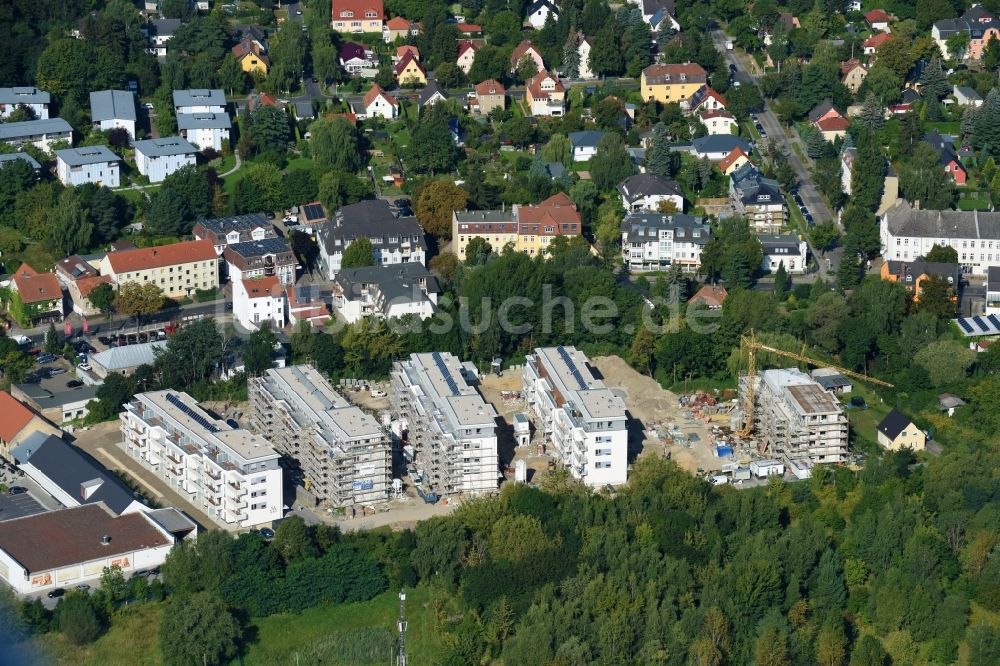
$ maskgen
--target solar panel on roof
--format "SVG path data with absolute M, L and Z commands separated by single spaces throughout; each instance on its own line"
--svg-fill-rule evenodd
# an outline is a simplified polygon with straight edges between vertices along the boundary
M 192 419 L 208 431 L 214 433 L 218 431 L 217 427 L 212 423 L 196 412 L 186 404 L 173 394 L 167 394 L 166 400 Z
M 567 366 L 573 376 L 577 381 L 581 390 L 587 388 L 587 384 L 582 375 L 566 350 L 563 346 L 558 346 L 557 351 Z
M 990 329 L 989 325 L 979 316 L 974 316 L 972 318 L 976 325 L 983 331 L 989 331 Z
M 956 320 L 960 326 L 967 334 L 973 334 L 973 329 L 965 318 L 960 318 Z
M 453 395 L 459 395 L 460 393 L 459 389 L 439 352 L 433 352 L 432 355 L 437 366 L 440 371 Z
M 307 219 L 316 219 L 324 217 L 322 206 L 318 204 L 309 204 L 304 207 L 305 215 Z
M 996 315 L 990 315 L 985 318 L 993 325 L 995 330 L 1000 331 L 1000 319 L 998 319 Z

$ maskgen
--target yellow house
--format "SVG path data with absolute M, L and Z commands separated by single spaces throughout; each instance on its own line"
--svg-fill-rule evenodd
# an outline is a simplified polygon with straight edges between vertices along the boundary
M 654 64 L 644 69 L 641 75 L 641 92 L 644 100 L 665 103 L 683 102 L 688 99 L 707 82 L 707 74 L 701 66 L 695 63 L 684 64 Z
M 396 65 L 394 69 L 397 81 L 402 86 L 427 85 L 427 80 L 425 70 L 416 58 L 411 52 L 407 52 Z
M 269 66 L 269 59 L 255 42 L 245 38 L 232 48 L 233 55 L 240 64 L 244 72 L 251 73 L 258 72 L 264 75 L 268 74 Z
M 907 417 L 897 410 L 893 408 L 877 426 L 877 437 L 879 444 L 888 450 L 895 451 L 906 448 L 916 451 L 925 450 L 926 437 L 923 431 L 919 428 Z
M 163 246 L 109 252 L 100 262 L 101 275 L 110 277 L 116 287 L 128 282 L 151 283 L 159 287 L 165 296 L 172 298 L 181 298 L 193 295 L 195 291 L 213 289 L 219 286 L 218 254 L 212 241 L 206 239 L 181 242 Z
M 474 238 L 481 238 L 487 241 L 495 252 L 500 252 L 509 244 L 517 251 L 533 257 L 543 254 L 555 237 L 582 235 L 581 219 L 576 207 L 566 194 L 559 193 L 536 205 L 516 206 L 506 211 L 454 211 L 452 226 L 454 249 L 459 259 L 465 259 L 468 243 Z
M 727 176 L 729 176 L 747 163 L 751 163 L 748 157 L 740 147 L 736 147 L 722 160 L 718 164 L 721 171 Z

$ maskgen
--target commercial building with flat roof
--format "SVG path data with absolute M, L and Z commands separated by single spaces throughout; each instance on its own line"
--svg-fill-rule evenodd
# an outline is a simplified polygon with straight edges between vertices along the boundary
M 137 394 L 123 409 L 120 415 L 124 451 L 155 473 L 192 504 L 226 528 L 250 527 L 267 524 L 283 517 L 282 474 L 278 454 L 266 439 L 247 430 L 236 428 L 208 414 L 187 393 L 165 390 Z
M 628 439 L 626 407 L 622 399 L 613 392 L 589 369 L 587 356 L 573 347 L 558 346 L 536 349 L 527 356 L 523 374 L 524 397 L 539 421 L 538 427 L 552 444 L 563 465 L 577 478 L 594 487 L 623 484 L 627 481 Z
M 162 565 L 173 546 L 192 531 L 173 533 L 150 515 L 141 512 L 117 515 L 100 502 L 0 522 L 0 577 L 19 594 L 34 594 L 58 587 L 68 587 L 99 579 L 105 568 L 118 567 L 128 576 L 133 572 Z M 187 519 L 174 510 L 160 510 L 164 520 L 171 511 L 171 522 L 179 524 Z
M 304 489 L 317 499 L 337 507 L 362 506 L 387 501 L 391 486 L 391 448 L 388 433 L 374 417 L 344 399 L 316 369 L 302 365 L 268 370 L 264 375 L 249 379 L 248 389 L 252 422 L 255 430 L 270 440 L 279 452 L 294 459 L 303 472 Z
M 754 405 L 754 426 L 761 443 L 761 448 L 767 450 L 769 455 L 780 457 L 790 462 L 796 460 L 810 463 L 839 463 L 846 459 L 848 451 L 848 421 L 837 399 L 814 379 L 796 368 L 764 370 L 755 376 Z M 748 377 L 742 376 L 739 387 L 744 409 L 748 409 Z
M 494 408 L 484 400 L 473 385 L 477 374 L 474 366 L 462 363 L 449 352 L 413 353 L 408 359 L 394 363 L 391 375 L 391 399 L 394 413 L 402 422 L 402 442 L 413 447 L 416 468 L 432 491 L 439 494 L 480 493 L 497 490 L 500 476 L 497 443 L 497 414 Z

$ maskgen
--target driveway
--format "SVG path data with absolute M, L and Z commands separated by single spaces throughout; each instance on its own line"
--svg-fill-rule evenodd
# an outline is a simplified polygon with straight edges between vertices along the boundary
M 805 155 L 805 146 L 796 132 L 786 127 L 768 106 L 766 100 L 764 110 L 756 116 L 768 135 L 768 140 L 786 155 L 789 163 L 798 177 L 798 191 L 808 209 L 812 214 L 817 224 L 830 220 L 839 223 L 814 185 L 810 169 L 811 164 L 804 164 L 792 146 L 797 145 L 802 154 Z M 729 39 L 722 30 L 714 30 L 711 36 L 717 50 L 723 54 L 727 65 L 734 64 L 737 70 L 735 78 L 741 83 L 757 84 L 757 79 L 749 70 L 746 63 L 750 58 L 736 50 L 727 50 L 724 45 Z M 828 279 L 834 278 L 839 265 L 841 252 L 839 248 L 821 257 L 807 237 L 810 249 L 819 267 L 819 276 Z M 796 205 L 791 200 L 790 205 Z

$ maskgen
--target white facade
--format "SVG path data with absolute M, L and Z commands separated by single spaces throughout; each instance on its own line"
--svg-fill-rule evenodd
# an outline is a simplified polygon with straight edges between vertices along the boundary
M 787 273 L 794 274 L 804 273 L 807 267 L 808 244 L 794 235 L 758 235 L 762 245 L 763 253 L 762 270 L 776 272 L 782 263 Z
M 645 214 L 639 213 L 626 217 L 622 225 L 622 249 L 623 261 L 630 271 L 660 270 L 673 265 L 680 266 L 685 272 L 696 272 L 700 266 L 700 258 L 703 248 L 712 239 L 711 228 L 700 220 L 684 215 Z
M 20 107 L 24 107 L 31 111 L 35 119 L 49 119 L 50 94 L 33 87 L 27 86 L 24 87 L 0 88 L 0 119 L 6 119 Z
M 544 26 L 550 14 L 554 20 L 558 20 L 559 16 L 557 8 L 546 0 L 538 0 L 529 5 L 527 9 L 527 15 L 524 19 L 536 30 L 541 30 Z
M 380 94 L 370 101 L 365 108 L 366 118 L 380 117 L 389 120 L 395 119 L 398 114 L 398 103 L 392 103 L 386 95 Z
M 392 382 L 391 395 L 394 414 L 403 422 L 402 444 L 414 446 L 416 471 L 426 479 L 426 486 L 436 494 L 480 493 L 497 491 L 500 477 L 497 443 L 496 411 L 469 382 L 476 370 L 448 353 L 431 352 L 411 355 L 407 360 L 394 363 L 391 375 Z
M 241 429 L 234 429 L 224 421 L 213 419 L 187 394 L 168 390 L 137 394 L 124 408 L 120 415 L 125 451 L 152 471 L 189 502 L 224 527 L 231 529 L 269 524 L 283 517 L 283 489 L 279 455 L 264 438 Z
M 597 77 L 590 67 L 590 61 L 591 45 L 587 38 L 581 38 L 578 48 L 579 61 L 578 74 L 578 78 L 583 79 L 592 79 Z
M 1000 212 L 918 210 L 912 208 L 904 201 L 900 200 L 880 216 L 880 233 L 883 259 L 909 261 L 924 256 L 936 245 L 955 248 L 958 258 L 958 262 L 964 273 L 985 277 L 990 267 L 1000 267 Z
M 259 329 L 265 322 L 269 322 L 274 329 L 280 329 L 285 326 L 287 301 L 284 287 L 276 276 L 244 280 L 235 277 L 232 282 L 233 313 L 234 319 L 244 327 L 253 330 Z
M 226 114 L 226 100 L 224 92 L 220 89 L 192 89 L 188 90 L 174 90 L 173 95 L 175 114 L 188 114 L 205 113 Z
M 119 90 L 106 90 L 90 92 L 91 115 L 94 129 L 101 131 L 107 131 L 115 129 L 122 129 L 126 131 L 131 139 L 135 139 L 136 117 L 135 101 L 133 93 Z
M 135 155 L 136 167 L 140 174 L 145 175 L 151 183 L 161 182 L 169 175 L 186 166 L 195 165 L 197 150 L 182 137 L 171 137 L 167 138 L 139 141 L 135 145 Z
M 552 444 L 555 453 L 576 478 L 593 487 L 624 484 L 627 479 L 628 439 L 626 409 L 623 401 L 595 377 L 587 365 L 587 357 L 573 347 L 536 348 L 526 359 L 523 377 L 524 396 L 538 420 L 538 427 Z
M 376 418 L 345 400 L 315 368 L 303 365 L 268 370 L 263 376 L 251 378 L 248 385 L 251 417 L 255 430 L 268 438 L 281 453 L 295 459 L 302 471 L 304 488 L 317 499 L 337 506 L 368 505 L 385 502 L 389 498 L 391 478 L 391 447 L 388 432 L 380 426 Z
M 0 124 L 0 141 L 18 148 L 28 143 L 45 152 L 51 152 L 53 143 L 64 141 L 73 146 L 73 131 L 71 126 L 64 120 L 60 118 L 48 118 L 19 122 L 12 122 Z
M 702 125 L 706 127 L 708 135 L 729 135 L 738 134 L 738 123 L 733 115 L 725 111 L 716 111 L 714 112 L 707 112 L 700 114 L 699 119 Z
M 219 151 L 223 149 L 223 143 L 230 141 L 230 128 L 192 128 L 185 131 L 187 140 L 194 145 L 203 150 L 209 148 Z
M 117 188 L 120 184 L 120 158 L 103 146 L 98 146 L 56 151 L 57 165 L 57 176 L 62 184 L 68 186 L 77 186 L 90 183 L 111 188 Z
M 333 283 L 333 306 L 345 321 L 352 323 L 370 317 L 381 319 L 398 319 L 410 314 L 424 320 L 434 315 L 437 298 L 436 290 L 431 291 L 430 286 L 436 287 L 436 280 L 421 264 L 409 263 L 396 266 L 370 267 L 341 270 Z

